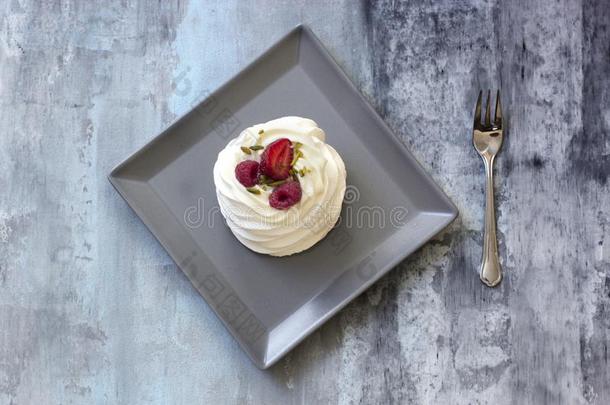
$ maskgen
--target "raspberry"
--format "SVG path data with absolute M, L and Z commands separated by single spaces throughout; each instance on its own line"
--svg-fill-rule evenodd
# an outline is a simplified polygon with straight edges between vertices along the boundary
M 274 180 L 283 180 L 288 178 L 294 153 L 291 141 L 286 138 L 282 138 L 273 142 L 267 146 L 261 155 L 260 172 L 266 176 Z
M 237 179 L 243 186 L 248 187 L 252 187 L 258 183 L 259 167 L 259 163 L 255 161 L 251 160 L 246 160 L 241 162 L 236 166 L 235 171 L 235 175 Z
M 281 210 L 285 210 L 298 203 L 301 199 L 302 195 L 302 191 L 299 182 L 295 181 L 290 181 L 283 184 L 274 189 L 269 198 L 269 202 L 271 207 Z

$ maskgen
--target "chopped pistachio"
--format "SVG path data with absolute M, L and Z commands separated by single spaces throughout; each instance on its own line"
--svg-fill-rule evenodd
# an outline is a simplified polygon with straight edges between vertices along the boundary
M 305 170 L 306 169 L 300 169 L 299 171 L 299 175 L 302 177 L 304 177 L 306 173 Z
M 269 186 L 274 187 L 275 183 L 277 183 L 278 182 L 270 178 L 267 178 L 262 184 Z
M 300 150 L 296 150 L 294 154 L 294 157 L 291 163 L 291 166 L 294 166 L 299 158 L 303 156 L 301 151 Z
M 252 145 L 254 146 L 250 146 L 249 149 L 253 151 L 257 151 L 262 149 L 265 148 L 261 145 Z
M 281 180 L 272 182 L 267 184 L 268 185 L 272 187 L 276 187 L 283 184 L 287 182 L 286 178 L 285 180 Z
M 264 130 L 262 129 L 258 131 L 259 136 L 260 135 L 264 133 Z
M 257 194 L 257 195 L 261 194 L 261 192 L 258 188 L 252 187 L 248 188 L 246 188 L 248 192 L 252 193 L 253 194 Z
M 243 153 L 244 151 L 244 153 L 249 155 L 251 154 L 251 150 L 249 148 L 242 146 L 241 149 Z

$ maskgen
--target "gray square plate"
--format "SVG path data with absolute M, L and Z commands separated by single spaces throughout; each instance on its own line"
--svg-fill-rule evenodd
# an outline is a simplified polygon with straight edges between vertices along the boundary
M 450 223 L 457 215 L 456 208 L 433 182 L 357 90 L 310 30 L 303 26 L 298 26 L 245 69 L 148 144 L 114 169 L 109 177 L 112 184 L 166 249 L 257 366 L 266 369 L 398 263 Z M 248 126 L 289 114 L 312 118 L 326 131 L 328 141 L 345 160 L 349 185 L 340 223 L 327 237 L 308 251 L 287 258 L 275 258 L 254 253 L 240 244 L 224 223 L 218 209 L 212 171 L 218 153 L 232 137 Z

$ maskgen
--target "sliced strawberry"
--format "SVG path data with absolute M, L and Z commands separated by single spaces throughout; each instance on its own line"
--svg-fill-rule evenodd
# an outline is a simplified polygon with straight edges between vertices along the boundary
M 290 173 L 289 173 L 294 154 L 292 144 L 290 140 L 286 138 L 282 138 L 273 142 L 266 147 L 261 156 L 260 167 L 260 172 L 266 176 L 274 180 L 283 180 L 289 177 Z

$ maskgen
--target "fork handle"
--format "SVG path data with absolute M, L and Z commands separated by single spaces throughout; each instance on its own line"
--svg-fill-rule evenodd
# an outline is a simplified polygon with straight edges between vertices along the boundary
M 482 156 L 485 164 L 486 178 L 486 193 L 485 216 L 484 241 L 480 274 L 480 278 L 483 283 L 490 287 L 495 287 L 500 283 L 502 276 L 498 255 L 496 229 L 496 222 L 494 204 L 494 193 L 493 170 L 494 156 Z

